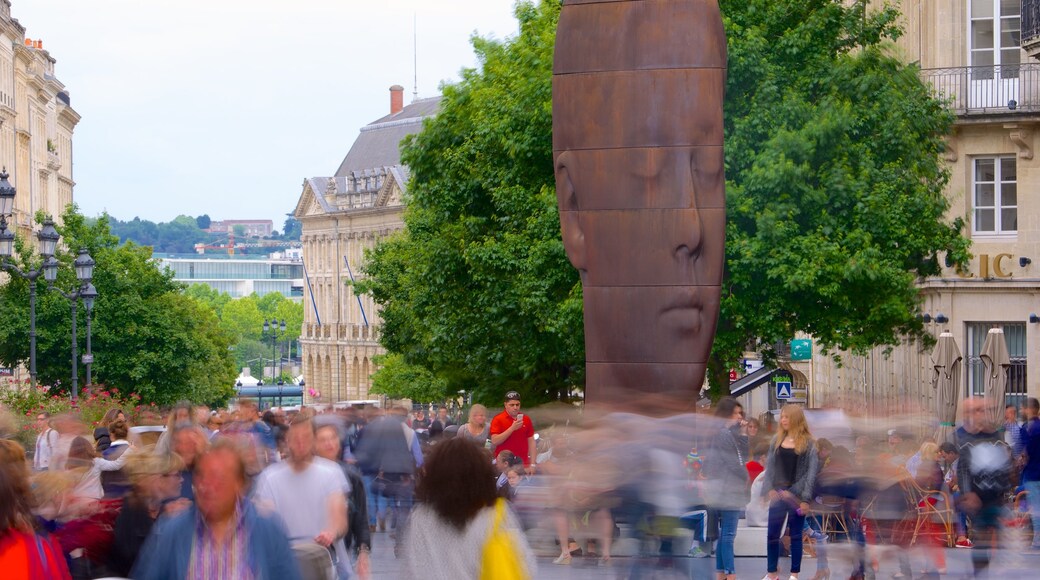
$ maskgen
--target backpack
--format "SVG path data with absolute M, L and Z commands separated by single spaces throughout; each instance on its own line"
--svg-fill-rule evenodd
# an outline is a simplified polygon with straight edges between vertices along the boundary
M 516 541 L 515 532 L 505 529 L 504 525 L 505 513 L 505 500 L 500 498 L 495 502 L 495 513 L 488 538 L 483 547 L 479 580 L 531 580 L 530 571 L 526 570 L 525 561 L 518 555 L 515 545 Z

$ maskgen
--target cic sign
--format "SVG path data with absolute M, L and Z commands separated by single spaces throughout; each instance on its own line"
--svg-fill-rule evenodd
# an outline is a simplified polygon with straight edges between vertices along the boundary
M 1014 266 L 1014 256 L 1009 253 L 1000 253 L 995 255 L 985 254 L 979 254 L 977 264 L 973 263 L 966 269 L 957 269 L 956 272 L 959 277 L 967 279 L 988 279 L 995 278 L 1008 279 L 1013 277 L 1013 273 L 1009 269 Z

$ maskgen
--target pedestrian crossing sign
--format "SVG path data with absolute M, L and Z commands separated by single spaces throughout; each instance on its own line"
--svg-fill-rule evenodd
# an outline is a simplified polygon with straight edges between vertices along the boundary
M 792 398 L 792 383 L 785 381 L 779 381 L 774 383 L 776 391 L 776 398 L 779 400 L 786 400 Z

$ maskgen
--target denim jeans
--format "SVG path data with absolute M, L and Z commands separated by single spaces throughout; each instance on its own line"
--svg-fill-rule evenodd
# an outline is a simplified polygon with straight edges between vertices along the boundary
M 716 550 L 716 571 L 725 574 L 735 574 L 735 565 L 734 546 L 740 513 L 740 510 L 719 510 L 718 513 L 720 528 Z
M 386 510 L 388 503 L 386 498 L 375 483 L 376 475 L 362 475 L 363 479 L 368 506 L 369 525 L 374 526 L 377 522 L 377 518 L 385 515 Z
M 1027 492 L 1027 499 L 1030 513 L 1032 518 L 1033 530 L 1032 547 L 1040 546 L 1040 481 L 1024 481 L 1023 486 Z
M 780 498 L 770 503 L 768 513 L 767 536 L 767 573 L 776 573 L 778 569 L 781 531 L 785 518 L 787 519 L 787 529 L 791 531 L 790 551 L 791 555 L 791 573 L 796 574 L 800 572 L 803 546 L 802 537 L 805 516 L 798 513 L 798 507 Z

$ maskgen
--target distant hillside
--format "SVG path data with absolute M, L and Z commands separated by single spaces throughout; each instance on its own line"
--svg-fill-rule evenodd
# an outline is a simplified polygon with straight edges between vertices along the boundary
M 193 253 L 195 244 L 221 245 L 227 242 L 227 234 L 211 234 L 203 230 L 201 226 L 208 226 L 212 219 L 207 215 L 202 215 L 196 218 L 182 214 L 170 222 L 153 222 L 135 217 L 132 221 L 122 221 L 109 215 L 111 234 L 118 236 L 121 242 L 129 240 L 139 245 L 152 247 L 155 253 Z M 283 235 L 276 230 L 268 239 L 281 240 L 300 240 L 301 224 L 291 216 L 286 219 L 283 229 L 289 235 Z M 260 248 L 251 248 L 237 251 L 240 253 L 266 253 L 270 250 Z

